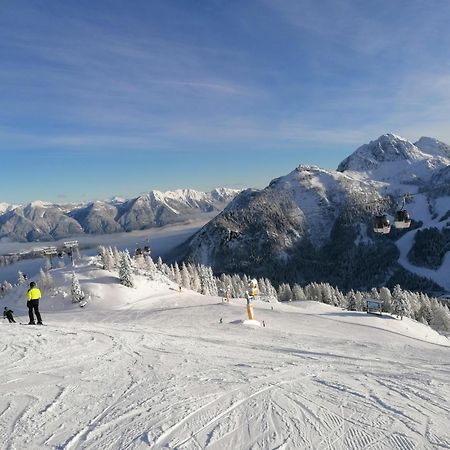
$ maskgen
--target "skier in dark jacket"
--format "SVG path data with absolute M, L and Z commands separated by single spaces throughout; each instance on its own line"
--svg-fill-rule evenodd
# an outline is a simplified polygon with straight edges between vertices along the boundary
M 9 307 L 5 307 L 4 310 L 4 319 L 7 318 L 10 324 L 11 323 L 16 323 L 13 316 L 13 311 L 9 309 L 7 308 Z
M 42 321 L 41 316 L 39 310 L 39 301 L 41 298 L 41 293 L 40 289 L 36 287 L 36 282 L 30 282 L 30 288 L 27 293 L 27 304 L 29 311 L 29 325 L 34 325 L 35 323 L 33 313 L 33 309 L 36 316 L 38 325 L 42 325 Z

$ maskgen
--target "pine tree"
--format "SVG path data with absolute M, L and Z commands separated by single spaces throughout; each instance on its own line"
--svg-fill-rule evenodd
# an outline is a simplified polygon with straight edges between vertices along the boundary
M 306 299 L 304 292 L 301 286 L 297 284 L 294 284 L 292 292 L 294 301 L 302 301 Z
M 262 297 L 266 297 L 267 296 L 267 292 L 265 283 L 263 278 L 259 278 L 261 279 L 258 279 L 258 290 L 260 294 Z
M 79 281 L 74 271 L 72 274 L 72 283 L 71 288 L 72 302 L 75 303 L 80 302 L 85 299 L 85 295 L 81 288 Z
M 176 286 L 181 286 L 182 284 L 182 279 L 180 270 L 177 262 L 176 261 L 173 270 L 173 281 L 178 285 Z
M 327 283 L 323 283 L 321 284 L 322 298 L 322 302 L 326 304 L 333 304 L 333 298 L 332 287 Z
M 273 302 L 277 302 L 277 292 L 276 290 L 271 283 L 269 279 L 265 279 L 265 283 L 266 287 L 267 295 L 269 299 L 269 301 Z
M 432 314 L 431 326 L 435 329 L 439 331 L 443 331 L 448 332 L 450 331 L 450 312 L 446 305 L 439 303 L 436 299 L 432 299 L 430 303 L 431 304 Z
M 420 300 L 421 306 L 419 310 L 419 321 L 420 321 L 429 325 L 432 323 L 433 319 L 433 314 L 428 296 L 424 296 L 422 293 L 420 296 Z
M 4 281 L 2 285 L 2 291 L 3 295 L 5 295 L 13 289 L 13 285 L 7 281 Z
M 127 287 L 134 287 L 133 277 L 132 272 L 131 260 L 128 252 L 123 252 L 120 260 L 119 275 L 120 283 Z
M 392 308 L 391 309 L 391 304 L 392 298 L 391 293 L 387 287 L 382 287 L 380 290 L 379 294 L 379 298 L 383 301 L 383 311 L 387 312 L 391 312 Z
M 293 295 L 289 284 L 285 283 L 283 283 L 279 286 L 278 291 L 278 301 L 283 302 L 291 301 L 293 297 Z
M 112 247 L 114 248 L 110 249 L 112 258 L 112 262 L 113 268 L 120 268 L 121 261 L 122 257 L 122 252 L 118 252 L 120 251 L 116 248 L 118 247 Z
M 211 267 L 207 267 L 206 270 L 207 279 L 209 287 L 209 291 L 211 296 L 217 296 L 218 294 L 218 290 L 216 280 L 215 278 Z
M 202 292 L 202 288 L 201 279 L 198 266 L 191 264 L 188 265 L 188 270 L 191 275 L 191 289 L 195 291 L 196 292 L 200 293 Z
M 355 294 L 356 311 L 363 311 L 365 306 L 364 303 L 364 299 L 362 293 L 359 291 L 358 290 Z
M 347 302 L 347 307 L 345 308 L 349 311 L 356 311 L 357 309 L 357 300 L 355 292 L 352 290 L 347 294 L 346 298 Z
M 378 300 L 380 299 L 380 295 L 377 289 L 378 288 L 373 287 L 370 292 L 370 298 L 375 299 L 373 300 Z
M 17 278 L 19 287 L 20 286 L 24 285 L 28 282 L 27 281 L 24 275 L 21 271 L 18 271 L 18 276 Z
M 410 308 L 409 301 L 407 297 L 405 292 L 401 289 L 400 285 L 397 284 L 394 288 L 392 295 L 392 304 L 391 302 L 392 313 L 403 319 L 404 316 L 410 317 Z
M 183 261 L 182 266 L 180 271 L 181 281 L 181 286 L 185 288 L 185 289 L 189 289 L 191 288 L 190 275 L 189 271 L 187 268 L 187 267 Z
M 114 268 L 115 264 L 113 253 L 111 247 L 106 247 L 100 246 L 97 248 L 97 252 L 99 257 L 99 261 L 101 265 L 101 267 L 105 270 L 111 271 Z
M 151 258 L 150 254 L 145 254 L 144 258 L 145 262 L 145 268 L 147 272 L 150 279 L 155 279 L 156 271 L 157 273 L 157 268 L 153 261 L 152 256 Z

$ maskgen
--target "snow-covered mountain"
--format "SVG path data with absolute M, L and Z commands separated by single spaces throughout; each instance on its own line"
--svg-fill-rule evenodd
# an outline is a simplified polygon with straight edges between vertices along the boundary
M 354 172 L 364 177 L 390 183 L 427 183 L 435 171 L 447 167 L 450 162 L 450 147 L 443 143 L 434 139 L 423 137 L 414 144 L 403 138 L 392 134 L 386 134 L 373 141 L 360 147 L 352 154 L 340 163 L 337 170 L 341 172 Z
M 97 201 L 84 204 L 70 205 L 60 205 L 37 201 L 31 203 L 25 206 L 17 206 L 4 204 L 0 204 L 0 239 L 7 239 L 13 241 L 43 241 L 63 238 L 73 235 L 85 233 L 108 233 L 137 230 L 158 226 L 184 222 L 208 213 L 213 214 L 222 210 L 227 204 L 240 191 L 236 190 L 221 188 L 208 193 L 201 192 L 189 189 L 164 192 L 158 191 L 153 191 L 130 200 L 115 198 L 109 201 Z
M 450 152 L 448 146 L 432 138 L 422 138 L 415 144 L 392 134 L 386 134 L 374 141 L 360 147 L 340 164 L 337 171 L 327 170 L 312 166 L 300 166 L 288 175 L 273 180 L 265 189 L 244 191 L 222 212 L 180 248 L 177 256 L 212 266 L 218 272 L 243 272 L 267 276 L 279 281 L 301 282 L 314 281 L 327 281 L 345 288 L 364 288 L 383 283 L 401 281 L 412 288 L 440 289 L 437 285 L 410 274 L 398 263 L 400 252 L 395 243 L 405 232 L 394 229 L 389 237 L 376 235 L 371 229 L 373 216 L 382 212 L 394 213 L 401 203 L 399 197 L 406 193 L 412 194 L 408 208 L 413 218 L 413 227 L 405 233 L 414 232 L 414 228 L 436 226 L 438 222 L 450 210 L 449 181 Z M 439 222 L 439 229 L 444 228 L 445 222 Z
M 4 203 L 0 202 L 0 214 L 2 214 L 11 210 L 18 206 L 15 205 L 9 204 L 8 203 Z

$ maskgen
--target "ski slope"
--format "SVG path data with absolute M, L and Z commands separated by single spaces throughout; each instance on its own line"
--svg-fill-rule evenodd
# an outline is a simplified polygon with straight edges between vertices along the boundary
M 0 448 L 5 450 L 48 449 L 281 449 L 450 449 L 450 341 L 428 327 L 408 319 L 400 321 L 387 315 L 380 318 L 311 302 L 284 304 L 254 303 L 255 316 L 265 327 L 245 327 L 245 301 L 236 299 L 222 305 L 220 298 L 208 297 L 189 291 L 177 292 L 176 287 L 162 277 L 154 282 L 140 278 L 133 289 L 119 286 L 116 275 L 88 265 L 77 268 L 82 288 L 91 295 L 89 303 L 84 309 L 72 304 L 68 296 L 70 269 L 58 269 L 53 272 L 54 281 L 61 286 L 57 296 L 40 301 L 45 327 L 15 325 L 2 321 L 0 325 Z M 7 303 L 25 321 L 24 300 L 10 298 Z

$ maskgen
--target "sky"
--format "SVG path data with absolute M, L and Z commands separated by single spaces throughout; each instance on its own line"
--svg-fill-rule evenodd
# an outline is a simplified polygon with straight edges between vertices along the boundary
M 450 143 L 450 8 L 449 0 L 177 0 L 76 0 L 0 0 L 0 202 L 25 203 L 38 199 L 56 202 L 83 201 L 120 196 L 131 197 L 152 189 L 165 190 L 184 188 L 207 190 L 217 187 L 265 187 L 271 179 L 289 172 L 300 164 L 312 164 L 332 169 L 359 146 L 389 131 L 414 141 L 424 134 Z

